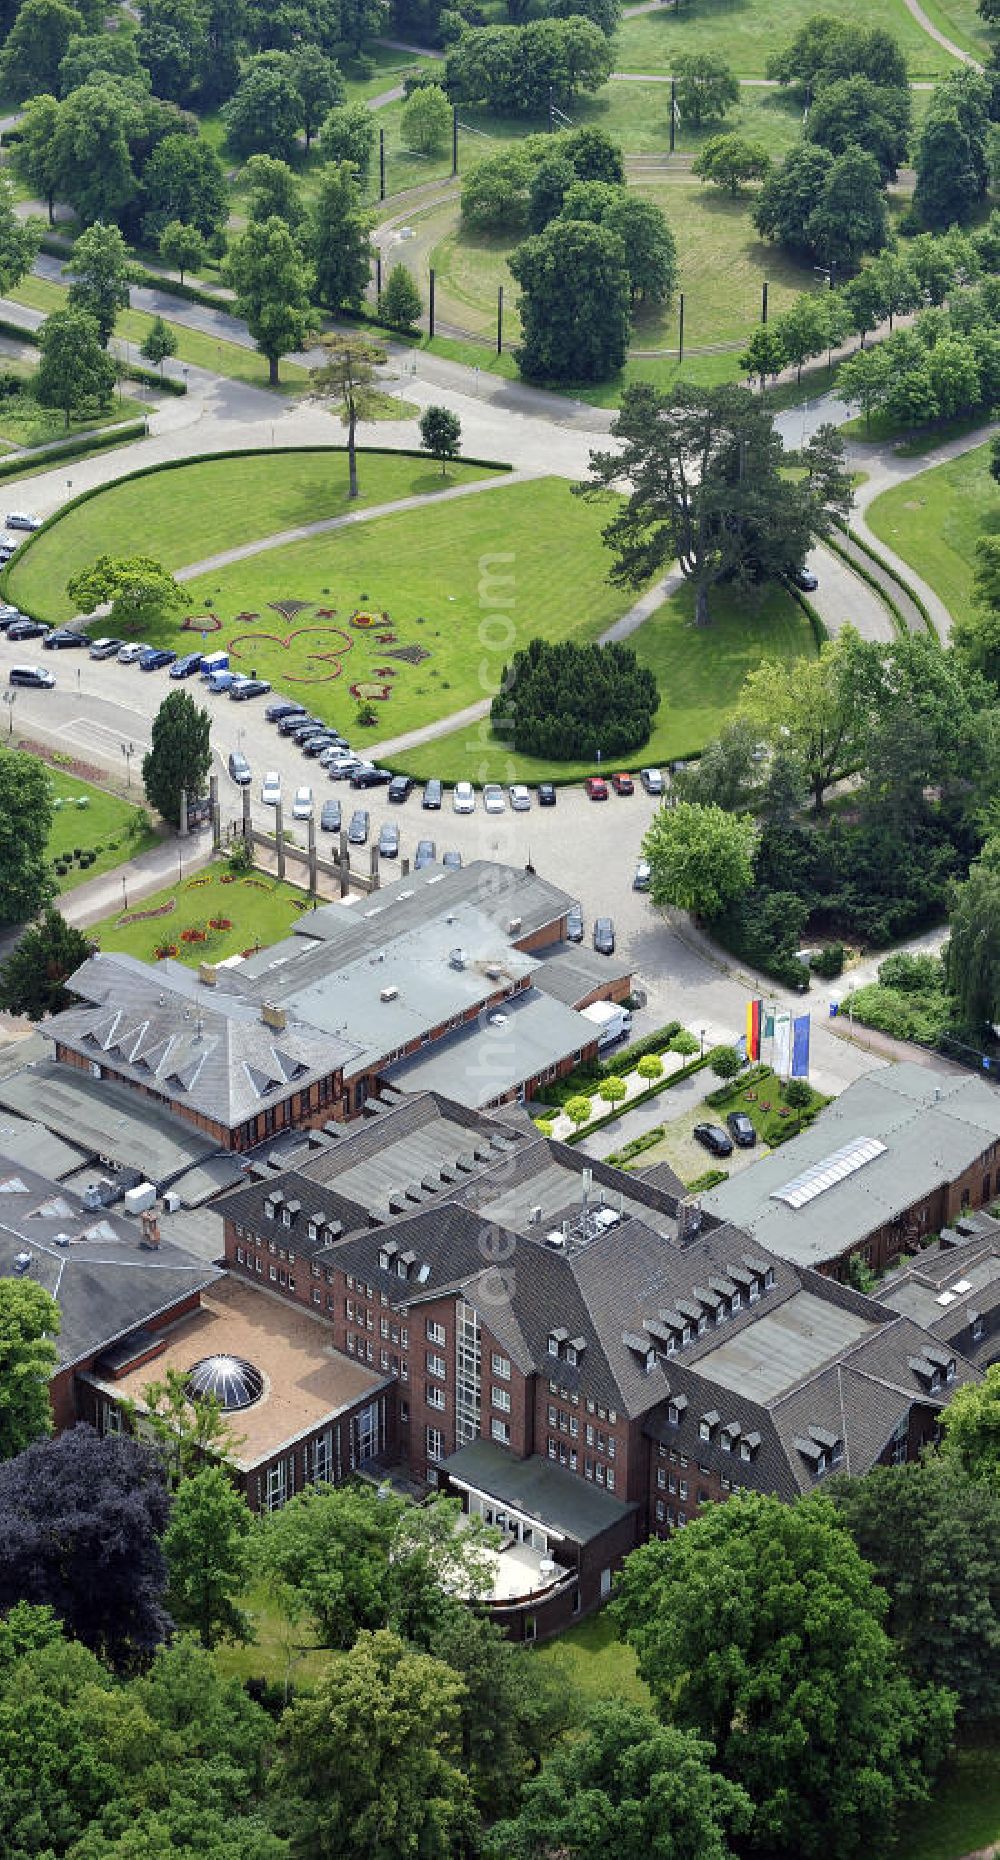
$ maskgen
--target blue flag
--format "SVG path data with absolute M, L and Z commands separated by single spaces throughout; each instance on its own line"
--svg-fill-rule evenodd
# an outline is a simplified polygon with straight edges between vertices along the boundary
M 809 1069 L 810 1015 L 807 1013 L 794 1019 L 793 1026 L 793 1043 L 791 1073 L 793 1077 L 808 1078 Z

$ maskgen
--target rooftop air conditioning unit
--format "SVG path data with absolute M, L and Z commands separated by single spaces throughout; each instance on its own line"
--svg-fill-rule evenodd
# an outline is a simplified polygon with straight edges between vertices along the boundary
M 166 1190 L 162 1196 L 164 1212 L 169 1213 L 174 1213 L 178 1211 L 181 1205 L 181 1197 L 178 1191 L 174 1190 Z
M 398 998 L 399 994 L 399 988 L 395 985 L 390 985 L 380 989 L 380 1001 L 384 1003 L 389 1003 Z
M 497 1028 L 502 1028 L 507 1025 L 508 1017 L 505 1013 L 497 1012 L 489 1015 L 490 1024 Z
M 451 967 L 456 970 L 464 970 L 466 963 L 466 958 L 464 950 L 460 947 L 456 947 L 451 950 L 449 954 L 449 962 Z
M 561 1230 L 553 1230 L 545 1235 L 545 1244 L 553 1250 L 564 1250 L 566 1243 L 565 1236 Z
M 508 925 L 508 934 L 514 934 L 520 931 L 522 927 L 522 918 L 518 916 L 510 919 Z
M 537 1204 L 530 1209 L 528 1218 L 530 1225 L 537 1225 L 541 1223 L 543 1209 L 541 1204 Z

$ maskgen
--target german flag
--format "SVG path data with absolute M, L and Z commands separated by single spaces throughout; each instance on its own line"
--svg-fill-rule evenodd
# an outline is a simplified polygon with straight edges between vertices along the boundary
M 747 1003 L 746 1036 L 746 1056 L 749 1061 L 759 1061 L 760 1055 L 763 1012 L 763 1001 L 755 998 Z

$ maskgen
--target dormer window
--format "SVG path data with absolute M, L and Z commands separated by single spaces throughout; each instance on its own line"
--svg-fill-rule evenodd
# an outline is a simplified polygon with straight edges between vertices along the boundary
M 308 1224 L 308 1237 L 311 1242 L 315 1242 L 318 1237 L 318 1229 L 316 1221 L 310 1217 Z
M 956 1375 L 956 1363 L 954 1358 L 950 1358 L 946 1367 L 945 1374 L 945 1379 L 948 1384 L 954 1383 Z
M 558 1358 L 560 1354 L 559 1338 L 550 1332 L 548 1339 L 548 1355 Z
M 651 1373 L 655 1367 L 656 1363 L 656 1352 L 654 1346 L 647 1349 L 645 1356 L 645 1371 L 647 1375 Z
M 740 1455 L 741 1459 L 748 1462 L 755 1459 L 761 1443 L 761 1435 L 757 1432 L 751 1432 L 741 1437 L 740 1444 Z
M 702 1441 L 712 1441 L 719 1426 L 720 1417 L 717 1411 L 711 1410 L 704 1413 L 699 1419 L 699 1436 Z
M 389 1269 L 389 1254 L 384 1248 L 379 1250 L 378 1260 L 379 1266 L 381 1270 L 385 1271 Z
M 564 1359 L 566 1363 L 572 1366 L 577 1366 L 578 1358 L 576 1348 L 571 1344 L 567 1344 L 564 1353 Z
M 699 1318 L 697 1329 L 699 1336 L 704 1335 L 708 1327 L 708 1318 L 706 1313 L 703 1311 Z
M 682 1334 L 682 1344 L 687 1345 L 692 1339 L 692 1330 L 690 1324 L 685 1324 Z
M 282 1223 L 284 1227 L 291 1228 L 292 1222 L 292 1216 L 289 1208 L 287 1205 L 282 1208 Z
M 981 1314 L 976 1311 L 970 1311 L 969 1318 L 971 1337 L 974 1342 L 982 1341 L 983 1333 L 983 1319 Z
M 753 1276 L 749 1289 L 749 1302 L 752 1303 L 758 1301 L 761 1295 L 761 1287 L 759 1277 Z
M 732 1296 L 730 1305 L 731 1311 L 735 1314 L 742 1306 L 742 1292 L 737 1288 Z
M 719 1443 L 723 1451 L 729 1453 L 737 1450 L 741 1431 L 740 1426 L 737 1422 L 729 1422 L 722 1428 L 719 1439 Z
M 774 1269 L 769 1267 L 765 1273 L 764 1284 L 764 1289 L 769 1290 L 773 1288 L 774 1282 Z
M 275 1204 L 269 1197 L 264 1204 L 265 1219 L 273 1220 L 275 1216 Z
M 666 1349 L 668 1355 L 672 1355 L 677 1352 L 678 1344 L 677 1336 L 675 1332 L 671 1332 L 667 1340 Z
M 668 1420 L 671 1425 L 678 1426 L 683 1419 L 688 1405 L 687 1397 L 680 1394 L 671 1398 L 668 1404 Z
M 396 1262 L 397 1277 L 405 1280 L 407 1273 L 407 1264 L 404 1256 L 400 1256 Z

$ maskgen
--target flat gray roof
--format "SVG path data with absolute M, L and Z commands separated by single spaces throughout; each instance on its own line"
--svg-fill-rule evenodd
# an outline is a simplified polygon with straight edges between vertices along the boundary
M 806 1291 L 799 1291 L 701 1356 L 695 1365 L 698 1375 L 766 1405 L 809 1376 L 878 1327 L 870 1321 Z
M 632 969 L 599 954 L 585 945 L 564 945 L 543 954 L 533 977 L 534 985 L 546 993 L 570 1006 L 575 1006 L 596 990 L 631 977 Z
M 521 1461 L 487 1440 L 477 1439 L 445 1460 L 443 1468 L 453 1482 L 508 1504 L 513 1509 L 582 1545 L 597 1537 L 624 1518 L 635 1507 L 619 1501 L 577 1475 L 536 1455 Z
M 132 1088 L 106 1079 L 98 1080 L 67 1065 L 48 1059 L 0 1081 L 0 1107 L 44 1124 L 94 1158 L 103 1157 L 120 1168 L 139 1168 L 159 1187 L 168 1186 L 186 1170 L 218 1152 L 218 1144 L 148 1098 L 138 1096 Z
M 542 1144 L 532 1147 L 531 1159 L 539 1158 L 539 1166 L 529 1174 L 511 1170 L 503 1171 L 502 1184 L 494 1198 L 486 1203 L 482 1184 L 477 1191 L 477 1207 L 480 1217 L 519 1233 L 533 1232 L 539 1237 L 564 1217 L 579 1219 L 582 1211 L 582 1184 L 580 1170 L 571 1168 Z M 628 1177 L 621 1174 L 621 1187 L 611 1188 L 594 1179 L 587 1199 L 591 1213 L 606 1205 L 627 1218 L 632 1215 L 672 1241 L 677 1237 L 677 1217 L 662 1211 L 627 1193 Z M 537 1223 L 529 1219 L 536 1208 L 543 1210 Z
M 593 1043 L 596 1030 L 575 1011 L 532 988 L 505 1003 L 495 1018 L 492 1013 L 437 1041 L 419 1053 L 386 1069 L 388 1078 L 407 1091 L 434 1090 L 472 1108 L 480 1108 L 519 1088 L 523 1083 Z
M 703 1196 L 704 1204 L 713 1214 L 750 1230 L 761 1246 L 794 1263 L 813 1266 L 841 1256 L 946 1181 L 954 1180 L 1000 1137 L 1000 1094 L 974 1076 L 945 1074 L 907 1062 L 867 1074 L 850 1085 L 810 1128 Z M 886 1150 L 797 1209 L 774 1197 L 812 1165 L 822 1163 L 847 1144 L 862 1138 L 878 1139 Z
M 65 1179 L 86 1164 L 89 1152 L 65 1141 L 63 1137 L 46 1128 L 43 1123 L 16 1116 L 0 1116 L 0 1150 L 40 1173 L 54 1179 Z

